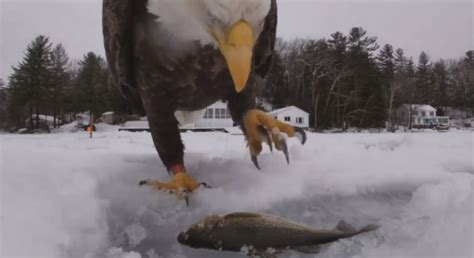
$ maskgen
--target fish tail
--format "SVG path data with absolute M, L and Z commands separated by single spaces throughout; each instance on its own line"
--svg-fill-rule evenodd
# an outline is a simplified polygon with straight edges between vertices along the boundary
M 368 232 L 373 231 L 381 227 L 379 226 L 381 225 L 372 224 L 370 224 L 362 228 L 358 231 L 358 234 Z
M 336 229 L 344 233 L 352 235 L 356 235 L 362 233 L 369 232 L 378 229 L 380 226 L 381 225 L 371 224 L 364 227 L 359 230 L 356 230 L 353 226 L 346 222 L 342 220 L 338 223 Z

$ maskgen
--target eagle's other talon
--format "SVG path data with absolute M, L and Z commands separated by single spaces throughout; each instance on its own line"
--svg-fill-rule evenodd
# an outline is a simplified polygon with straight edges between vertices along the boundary
M 212 189 L 212 186 L 211 186 L 204 182 L 202 182 L 198 185 L 201 186 L 202 186 L 207 189 Z
M 273 152 L 273 142 L 271 136 L 271 135 L 268 130 L 264 129 L 266 128 L 262 126 L 259 126 L 258 129 L 259 130 L 261 135 L 262 141 L 265 141 L 268 145 L 270 149 L 271 152 Z
M 307 139 L 306 132 L 301 128 L 297 127 L 293 128 L 295 129 L 295 137 L 299 140 L 302 145 L 304 145 L 306 143 Z
M 272 152 L 273 146 L 284 153 L 287 163 L 290 164 L 290 157 L 286 137 L 294 137 L 298 139 L 301 144 L 305 144 L 307 139 L 305 131 L 301 128 L 295 127 L 280 121 L 271 117 L 261 110 L 254 109 L 247 111 L 244 116 L 243 123 L 253 164 L 260 170 L 260 166 L 256 157 L 262 152 L 262 142 L 267 142 Z
M 281 151 L 284 153 L 287 163 L 290 164 L 290 160 L 288 148 L 286 140 L 284 140 L 286 139 L 282 140 L 280 144 L 281 144 Z
M 142 187 L 149 184 L 149 183 L 152 181 L 148 179 L 146 180 L 141 180 L 138 185 L 140 187 Z
M 257 157 L 258 156 L 252 156 L 251 159 L 253 163 L 258 170 L 262 170 L 261 169 L 259 165 L 259 163 Z

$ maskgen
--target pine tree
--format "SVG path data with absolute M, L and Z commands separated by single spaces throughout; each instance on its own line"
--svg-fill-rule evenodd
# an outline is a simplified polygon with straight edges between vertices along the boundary
M 368 58 L 372 56 L 373 52 L 380 48 L 376 42 L 378 37 L 371 37 L 367 36 L 367 31 L 360 27 L 355 27 L 351 29 L 349 39 L 350 44 L 349 45 L 349 49 L 353 56 L 356 56 L 360 58 Z
M 434 104 L 439 107 L 446 106 L 448 101 L 447 92 L 448 87 L 449 89 L 449 81 L 447 68 L 444 60 L 440 60 L 434 64 L 433 72 L 434 84 L 434 90 L 435 94 L 434 99 Z
M 432 88 L 432 65 L 430 62 L 430 58 L 425 52 L 421 52 L 419 58 L 418 65 L 416 71 L 416 90 L 417 100 L 418 104 L 430 104 L 428 105 L 434 104 L 434 100 Z
M 330 49 L 332 50 L 332 54 L 338 66 L 338 68 L 340 68 L 344 65 L 346 57 L 346 54 L 348 46 L 348 38 L 342 33 L 338 31 L 338 32 L 331 34 L 331 38 L 327 41 L 328 44 Z
M 389 44 L 385 44 L 387 45 L 384 45 L 379 54 L 377 58 L 380 69 L 385 82 L 390 81 L 392 80 L 394 75 L 395 69 L 395 60 L 393 46 Z
M 466 56 L 463 61 L 465 67 L 465 71 L 467 84 L 467 101 L 466 106 L 470 107 L 472 115 L 473 113 L 474 115 L 474 50 L 469 50 L 471 51 L 466 52 Z
M 393 46 L 389 44 L 385 44 L 381 50 L 377 58 L 378 64 L 380 71 L 380 79 L 382 86 L 384 90 L 384 94 L 385 102 L 388 103 L 390 98 L 390 95 L 392 91 L 391 87 L 393 86 L 394 77 L 395 73 L 395 62 Z
M 400 48 L 399 48 L 395 50 L 394 61 L 395 71 L 398 73 L 400 73 L 405 70 L 408 62 L 408 60 L 405 56 L 404 50 Z
M 74 88 L 75 110 L 78 114 L 80 112 L 89 111 L 95 115 L 99 115 L 108 110 L 107 101 L 108 103 L 108 71 L 104 60 L 99 56 L 91 52 L 90 51 L 79 63 L 79 69 Z
M 387 117 L 387 123 L 388 130 L 393 130 L 393 115 L 394 103 L 397 92 L 400 88 L 402 83 L 395 75 L 396 70 L 395 65 L 395 58 L 394 53 L 393 46 L 387 43 L 381 50 L 377 58 L 380 71 L 380 78 L 381 84 L 383 88 L 384 98 L 384 102 L 386 103 Z M 403 57 L 403 51 L 400 53 L 398 53 L 398 58 L 404 58 L 399 55 L 401 54 Z
M 352 120 L 352 124 L 361 127 L 374 127 L 381 126 L 385 120 L 385 105 L 383 97 L 383 91 L 379 81 L 379 73 L 373 56 L 373 52 L 378 49 L 377 38 L 367 36 L 367 31 L 362 28 L 353 28 L 350 33 L 349 40 L 349 54 L 348 52 L 349 62 L 354 72 L 352 77 L 353 89 L 353 95 L 355 100 L 355 104 L 351 112 L 348 113 L 348 119 Z
M 7 113 L 6 112 L 7 104 L 6 106 L 7 96 L 7 92 L 4 81 L 0 78 L 0 128 L 5 128 L 6 124 L 7 117 L 6 116 Z
M 68 66 L 69 62 L 69 58 L 65 50 L 61 44 L 57 44 L 51 53 L 51 83 L 49 91 L 50 95 L 49 99 L 54 120 L 54 127 L 58 126 L 57 120 L 65 110 L 65 91 L 70 83 L 70 77 L 67 71 Z
M 51 83 L 50 69 L 51 65 L 50 55 L 51 51 L 51 44 L 46 36 L 39 36 L 28 45 L 25 56 L 22 61 L 17 67 L 13 67 L 13 73 L 10 77 L 9 92 L 9 98 L 10 98 L 8 110 L 11 111 L 13 116 L 16 116 L 17 124 L 21 124 L 17 121 L 24 118 L 24 113 L 26 113 L 29 120 L 28 128 L 39 128 L 39 115 L 41 111 L 46 111 L 47 105 L 48 88 L 50 87 Z M 35 119 L 32 115 L 36 115 Z

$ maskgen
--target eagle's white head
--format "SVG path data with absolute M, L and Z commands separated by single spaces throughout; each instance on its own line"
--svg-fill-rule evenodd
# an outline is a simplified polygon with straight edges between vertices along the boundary
M 236 91 L 239 92 L 244 89 L 250 76 L 253 54 L 253 48 L 262 31 L 267 16 L 271 8 L 271 0 L 149 0 L 149 11 L 159 16 L 159 20 L 168 35 L 173 35 L 174 40 L 180 40 L 184 41 L 199 40 L 205 44 L 211 43 L 217 45 L 225 58 L 234 82 Z

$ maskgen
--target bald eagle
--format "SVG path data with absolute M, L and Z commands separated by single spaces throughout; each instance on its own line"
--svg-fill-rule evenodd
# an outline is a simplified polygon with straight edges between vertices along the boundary
M 107 59 L 112 74 L 117 81 L 124 95 L 137 112 L 147 116 L 154 144 L 162 161 L 172 176 L 169 183 L 150 180 L 142 180 L 139 185 L 146 185 L 157 189 L 174 191 L 179 198 L 187 198 L 187 194 L 201 185 L 187 173 L 183 162 L 184 149 L 175 112 L 200 110 L 219 100 L 227 102 L 232 119 L 241 126 L 249 145 L 251 160 L 259 170 L 257 157 L 262 150 L 262 141 L 284 152 L 289 162 L 286 137 L 297 137 L 303 145 L 306 140 L 306 136 L 303 130 L 289 125 L 272 118 L 256 108 L 255 97 L 255 80 L 265 76 L 270 67 L 274 50 L 277 22 L 277 7 L 276 0 L 103 0 L 103 33 Z

